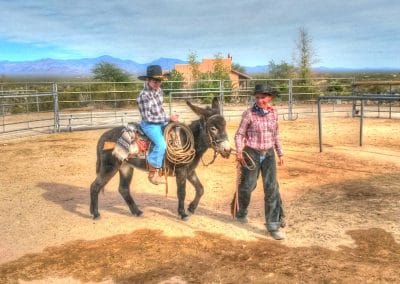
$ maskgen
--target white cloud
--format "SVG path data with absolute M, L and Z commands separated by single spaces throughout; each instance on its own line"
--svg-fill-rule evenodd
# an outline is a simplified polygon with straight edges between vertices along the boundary
M 66 52 L 84 57 L 91 57 L 105 54 L 145 62 L 161 57 L 173 57 L 185 59 L 190 51 L 195 51 L 199 57 L 211 57 L 218 53 L 232 53 L 234 61 L 244 65 L 258 65 L 265 64 L 270 60 L 290 62 L 298 29 L 301 25 L 307 28 L 320 55 L 322 64 L 336 64 L 342 66 L 352 64 L 363 64 L 363 60 L 371 60 L 364 65 L 375 64 L 385 66 L 399 65 L 399 59 L 394 59 L 394 53 L 398 53 L 400 24 L 398 17 L 400 2 L 392 0 L 380 1 L 315 1 L 264 1 L 260 0 L 246 1 L 182 1 L 175 0 L 147 1 L 49 1 L 6 1 L 0 0 L 0 39 L 11 41 L 58 47 Z

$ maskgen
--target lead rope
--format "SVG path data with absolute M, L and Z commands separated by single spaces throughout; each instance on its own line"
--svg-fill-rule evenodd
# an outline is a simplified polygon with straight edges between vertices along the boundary
M 218 153 L 218 152 L 214 150 L 213 160 L 212 158 L 211 162 L 207 163 L 204 162 L 203 157 L 202 155 L 201 159 L 203 166 L 207 166 L 206 167 L 212 164 L 213 164 L 217 157 Z
M 211 146 L 214 151 L 213 158 L 209 163 L 205 163 L 203 159 L 203 156 L 201 156 L 201 161 L 204 167 L 205 165 L 206 167 L 214 163 L 217 157 L 218 153 L 215 149 L 216 143 L 212 138 L 210 133 L 207 131 L 207 127 L 206 126 L 206 130 L 208 142 Z
M 239 207 L 239 196 L 238 198 L 239 187 L 241 176 L 241 166 L 240 162 L 237 162 L 236 169 L 236 189 L 233 200 L 232 199 L 231 210 L 232 218 L 234 219 L 236 216 L 237 211 L 238 213 Z
M 242 151 L 243 157 L 244 155 L 243 163 L 242 165 L 248 169 L 250 170 L 254 170 L 256 167 L 255 163 L 251 156 L 245 151 Z M 230 154 L 237 155 L 237 151 L 236 149 L 232 149 Z M 248 162 L 246 161 L 247 159 L 248 161 Z
M 168 196 L 168 171 L 165 160 L 164 158 L 164 167 L 165 183 L 165 202 L 164 206 L 166 207 L 166 200 Z
M 239 209 L 239 185 L 241 180 L 242 174 L 242 164 L 238 161 L 237 160 L 236 169 L 236 188 L 233 199 L 231 205 L 231 210 L 232 218 L 234 219 Z M 243 167 L 245 167 L 250 170 L 254 170 L 256 166 L 254 161 L 249 154 L 245 151 L 242 151 L 243 155 L 247 157 L 243 159 Z M 233 154 L 237 155 L 237 151 L 238 150 L 234 149 L 231 151 L 235 152 Z

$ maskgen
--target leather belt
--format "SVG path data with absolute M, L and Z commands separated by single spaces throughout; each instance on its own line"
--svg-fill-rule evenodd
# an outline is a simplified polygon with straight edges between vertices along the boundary
M 258 150 L 258 151 L 261 157 L 262 156 L 266 156 L 266 155 L 269 150 Z

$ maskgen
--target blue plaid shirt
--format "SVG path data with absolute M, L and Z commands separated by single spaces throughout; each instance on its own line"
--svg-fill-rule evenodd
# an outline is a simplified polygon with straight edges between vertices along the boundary
M 142 120 L 152 123 L 164 123 L 168 121 L 168 119 L 163 107 L 163 92 L 161 88 L 156 91 L 150 89 L 147 83 L 146 83 L 144 88 L 139 95 L 137 99 L 140 115 L 141 113 Z

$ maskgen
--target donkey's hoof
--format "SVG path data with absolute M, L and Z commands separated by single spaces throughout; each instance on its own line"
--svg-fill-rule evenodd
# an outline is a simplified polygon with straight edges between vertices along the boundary
M 181 220 L 186 221 L 190 220 L 189 219 L 189 215 L 185 214 L 181 214 Z
M 197 208 L 195 208 L 191 206 L 190 207 L 189 205 L 188 210 L 191 214 L 194 214 L 196 209 Z
M 139 210 L 138 210 L 134 213 L 132 214 L 136 216 L 138 217 L 141 217 L 143 215 L 143 211 Z
M 98 213 L 94 214 L 93 214 L 92 218 L 93 220 L 100 219 L 100 214 Z

